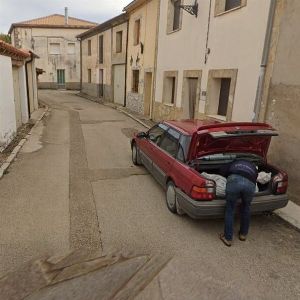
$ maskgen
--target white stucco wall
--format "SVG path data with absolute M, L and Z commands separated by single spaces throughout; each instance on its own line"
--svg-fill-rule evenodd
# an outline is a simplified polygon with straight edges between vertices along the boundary
M 238 69 L 236 88 L 235 92 L 232 119 L 234 121 L 249 121 L 252 119 L 261 61 L 270 3 L 270 0 L 248 0 L 246 6 L 226 13 L 218 16 L 214 16 L 215 0 L 212 0 L 212 6 L 208 46 L 210 49 L 207 64 L 204 63 L 205 56 L 207 32 L 208 28 L 209 5 L 209 1 L 198 1 L 199 5 L 199 13 L 198 18 L 196 18 L 183 11 L 182 29 L 171 34 L 167 34 L 167 25 L 168 1 L 161 1 L 160 14 L 160 26 L 159 28 L 156 85 L 155 96 L 155 102 L 162 102 L 163 86 L 163 77 L 164 71 L 178 71 L 178 82 L 176 106 L 182 108 L 182 97 L 183 75 L 184 70 L 202 70 L 201 91 L 207 91 L 208 76 L 209 70 L 216 69 Z M 199 112 L 204 113 L 206 96 L 201 96 L 199 108 Z
M 16 119 L 15 115 L 14 94 L 12 69 L 12 65 L 11 58 L 4 56 L 0 55 L 0 70 L 1 74 L 5 74 L 5 76 L 1 76 L 0 85 L 0 150 L 1 152 L 13 138 L 16 132 Z

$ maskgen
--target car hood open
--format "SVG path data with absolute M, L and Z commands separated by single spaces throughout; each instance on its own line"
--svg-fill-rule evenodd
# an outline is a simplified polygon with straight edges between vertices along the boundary
M 272 136 L 276 136 L 279 134 L 273 129 L 270 128 L 266 129 L 257 129 L 253 130 L 249 129 L 245 130 L 241 129 L 231 129 L 212 131 L 198 131 L 195 137 L 195 142 L 194 146 L 195 152 L 192 154 L 193 158 L 197 158 L 208 155 L 212 154 L 221 153 L 250 153 L 258 155 L 263 158 L 266 159 L 268 151 Z

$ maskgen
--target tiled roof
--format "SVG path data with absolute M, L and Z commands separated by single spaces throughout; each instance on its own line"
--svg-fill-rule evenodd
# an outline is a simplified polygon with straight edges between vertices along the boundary
M 31 53 L 26 50 L 21 50 L 16 48 L 10 44 L 7 43 L 1 40 L 0 41 L 0 55 L 3 55 L 11 57 L 15 59 L 25 59 L 29 57 L 30 57 Z
M 14 27 L 43 27 L 52 28 L 50 27 L 57 28 L 78 28 L 89 29 L 99 24 L 92 22 L 72 17 L 68 17 L 68 24 L 65 24 L 65 15 L 55 14 L 47 16 L 43 17 L 25 21 L 20 22 L 12 24 L 10 29 L 9 32 L 10 34 Z

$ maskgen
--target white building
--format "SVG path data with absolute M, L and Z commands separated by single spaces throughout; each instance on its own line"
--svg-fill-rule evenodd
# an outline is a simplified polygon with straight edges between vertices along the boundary
M 38 108 L 37 89 L 37 84 L 35 66 L 35 59 L 37 56 L 25 50 L 20 50 L 0 40 L 0 71 L 2 75 L 5 74 L 5 76 L 1 76 L 0 81 L 0 152 L 3 151 L 15 136 L 18 128 L 28 122 L 31 113 Z
M 153 119 L 203 118 L 208 116 L 225 121 L 251 121 L 253 117 L 257 91 L 261 70 L 261 63 L 264 51 L 265 40 L 272 0 L 224 0 L 196 1 L 197 6 L 186 7 L 195 3 L 191 0 L 169 0 L 161 1 L 158 41 L 157 68 Z M 182 8 L 188 9 L 198 16 L 190 14 Z

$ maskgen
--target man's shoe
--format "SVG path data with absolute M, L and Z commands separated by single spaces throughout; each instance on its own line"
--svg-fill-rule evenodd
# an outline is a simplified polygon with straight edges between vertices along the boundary
M 232 243 L 232 241 L 226 239 L 223 233 L 222 234 L 221 233 L 219 237 L 223 243 L 228 247 L 231 247 Z
M 242 241 L 246 241 L 247 237 L 246 235 L 243 235 L 239 233 L 239 240 Z

